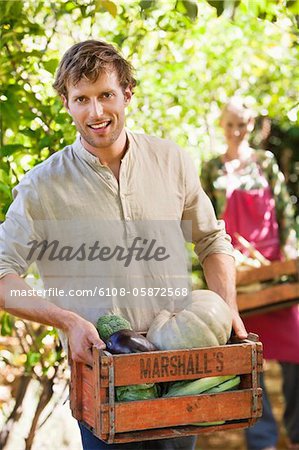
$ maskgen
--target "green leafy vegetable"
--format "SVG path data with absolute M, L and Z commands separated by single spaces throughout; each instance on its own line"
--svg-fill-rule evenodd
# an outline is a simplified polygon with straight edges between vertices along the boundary
M 108 314 L 110 315 L 105 315 L 100 317 L 97 322 L 96 327 L 99 333 L 101 338 L 105 341 L 114 333 L 118 331 L 126 329 L 131 330 L 132 330 L 132 327 L 129 321 L 122 317 L 114 314 Z
M 116 400 L 124 402 L 129 401 L 144 400 L 156 398 L 159 396 L 158 389 L 156 385 L 152 383 L 146 384 L 133 385 L 125 386 L 121 386 L 116 388 Z

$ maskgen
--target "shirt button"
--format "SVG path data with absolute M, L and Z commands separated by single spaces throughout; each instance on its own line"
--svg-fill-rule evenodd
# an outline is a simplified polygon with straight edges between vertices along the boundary
M 111 180 L 112 177 L 109 173 L 107 176 L 106 174 L 106 179 L 109 180 Z
M 128 215 L 126 218 L 127 221 L 130 221 L 131 219 L 130 215 L 129 217 Z

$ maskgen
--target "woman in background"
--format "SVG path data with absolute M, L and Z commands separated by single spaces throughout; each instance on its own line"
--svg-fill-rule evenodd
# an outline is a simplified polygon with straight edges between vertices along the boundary
M 238 234 L 244 238 L 269 261 L 281 260 L 287 257 L 296 257 L 296 240 L 292 207 L 283 176 L 272 153 L 268 151 L 251 149 L 247 138 L 254 127 L 254 115 L 239 98 L 233 98 L 224 108 L 221 118 L 221 125 L 227 145 L 225 153 L 212 159 L 203 165 L 201 179 L 203 187 L 212 201 L 218 217 L 225 220 L 227 231 L 231 236 L 235 247 L 246 255 L 246 249 L 239 244 Z M 285 406 L 284 421 L 287 432 L 289 449 L 299 449 L 299 310 L 297 305 L 277 311 L 261 314 L 243 319 L 247 330 L 258 334 L 263 345 L 265 359 L 279 361 L 282 371 Z M 253 427 L 245 431 L 248 450 L 275 450 L 278 439 L 278 431 L 262 378 L 263 396 L 263 416 Z

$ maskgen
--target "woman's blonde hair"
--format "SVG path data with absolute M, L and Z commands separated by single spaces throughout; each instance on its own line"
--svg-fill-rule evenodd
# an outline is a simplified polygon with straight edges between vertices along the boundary
M 226 112 L 232 112 L 243 117 L 247 120 L 250 121 L 250 120 L 255 118 L 256 116 L 255 112 L 253 111 L 244 98 L 238 96 L 234 96 L 225 104 L 222 110 L 220 118 L 220 121 L 222 121 L 223 117 Z

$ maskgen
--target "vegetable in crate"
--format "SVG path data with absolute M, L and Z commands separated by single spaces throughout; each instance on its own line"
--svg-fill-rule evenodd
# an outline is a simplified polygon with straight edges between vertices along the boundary
M 133 331 L 130 322 L 120 316 L 113 314 L 102 316 L 97 320 L 97 329 L 101 338 L 105 341 L 107 349 L 111 354 L 126 354 L 152 351 L 156 350 L 155 346 L 143 336 Z M 154 383 L 148 383 L 148 384 L 120 386 L 115 389 L 116 401 L 130 401 L 151 399 L 159 397 L 158 388 Z
M 115 354 L 124 354 L 155 351 L 156 347 L 143 336 L 140 334 L 133 331 L 134 330 L 124 329 L 126 330 L 121 330 L 114 333 L 106 340 L 106 346 L 110 353 Z
M 182 310 L 177 312 L 171 312 L 167 310 L 163 310 L 156 316 L 149 329 L 147 335 L 147 339 L 153 343 L 159 350 L 166 350 L 195 348 L 217 346 L 226 344 L 231 334 L 232 322 L 232 315 L 229 307 L 221 297 L 214 292 L 207 290 L 196 290 L 192 292 L 192 301 L 189 306 Z
M 129 321 L 122 317 L 114 314 L 108 314 L 110 315 L 105 315 L 100 317 L 97 321 L 96 327 L 102 340 L 106 341 L 112 334 L 118 331 L 123 330 L 132 330 L 132 327 Z
M 204 392 L 207 393 L 217 393 L 231 391 L 235 390 L 239 387 L 241 379 L 240 380 L 240 376 L 234 376 L 234 377 L 227 380 L 215 386 L 207 391 Z
M 172 383 L 164 397 L 180 396 L 189 395 L 208 394 L 212 394 L 229 391 L 236 390 L 240 383 L 240 376 L 232 375 L 225 376 L 207 377 L 192 381 L 186 382 L 178 382 Z M 216 421 L 214 422 L 199 422 L 193 423 L 190 425 L 199 426 L 207 426 L 220 425 L 225 423 L 225 421 Z
M 199 379 L 191 381 L 184 381 L 176 382 L 172 383 L 164 397 L 180 396 L 193 395 L 197 395 L 203 393 L 217 393 L 229 390 L 235 389 L 239 385 L 240 381 L 240 377 L 233 375 L 229 375 L 225 376 L 206 377 Z
M 125 386 L 121 386 L 116 388 L 116 401 L 128 401 L 145 400 L 159 397 L 157 384 L 151 383 L 147 384 L 133 385 Z

